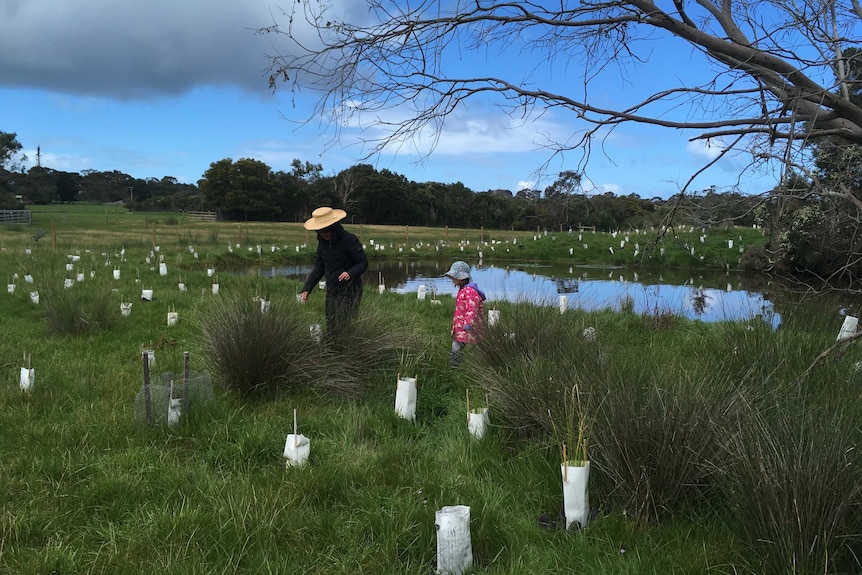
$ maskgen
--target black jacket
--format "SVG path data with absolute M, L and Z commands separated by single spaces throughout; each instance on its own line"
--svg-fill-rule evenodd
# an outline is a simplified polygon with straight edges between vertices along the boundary
M 361 276 L 368 267 L 367 257 L 357 236 L 345 230 L 341 224 L 336 223 L 332 227 L 332 234 L 330 240 L 326 241 L 318 234 L 318 245 L 313 268 L 304 284 L 303 291 L 311 291 L 321 279 L 325 277 L 327 292 L 336 293 L 346 291 L 361 290 Z M 345 282 L 339 282 L 338 277 L 343 271 L 347 271 L 351 279 Z

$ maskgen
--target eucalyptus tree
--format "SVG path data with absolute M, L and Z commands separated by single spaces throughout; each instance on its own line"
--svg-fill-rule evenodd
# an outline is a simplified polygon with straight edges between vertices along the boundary
M 559 172 L 558 178 L 549 186 L 545 189 L 544 196 L 549 208 L 550 214 L 555 214 L 557 217 L 549 218 L 549 225 L 570 226 L 570 202 L 577 193 L 582 192 L 582 175 L 570 170 Z
M 1 209 L 19 208 L 19 202 L 15 199 L 16 187 L 16 172 L 21 171 L 26 160 L 26 156 L 20 153 L 22 146 L 15 133 L 0 132 L 0 205 Z
M 277 198 L 276 179 L 270 167 L 264 163 L 254 159 L 244 158 L 236 161 L 229 158 L 213 162 L 204 174 L 198 185 L 209 207 L 221 211 L 226 219 L 261 219 L 265 220 L 276 219 L 281 215 L 280 205 Z
M 803 193 L 839 199 L 847 212 L 862 210 L 862 193 L 840 178 L 820 179 L 809 144 L 826 139 L 839 148 L 862 144 L 862 108 L 854 96 L 858 82 L 853 50 L 862 44 L 862 7 L 859 0 L 573 0 L 512 2 L 503 0 L 365 0 L 345 6 L 331 0 L 302 0 L 260 32 L 278 35 L 277 52 L 270 55 L 270 84 L 319 95 L 313 119 L 332 118 L 337 138 L 339 127 L 372 123 L 376 129 L 366 141 L 370 155 L 441 130 L 452 114 L 472 99 L 491 99 L 518 122 L 530 122 L 550 111 L 568 111 L 578 122 L 572 132 L 540 143 L 551 157 L 560 154 L 577 158 L 576 173 L 582 173 L 601 144 L 622 124 L 645 124 L 684 132 L 692 142 L 711 143 L 717 154 L 696 167 L 679 189 L 685 195 L 696 176 L 715 165 L 720 158 L 734 156 L 741 170 L 771 170 L 781 175 L 781 183 L 799 173 L 812 183 Z M 599 93 L 599 81 L 614 77 L 621 87 L 661 50 L 675 55 L 678 62 L 701 62 L 692 75 L 672 70 L 649 77 L 648 90 L 622 89 L 611 98 Z M 511 65 L 517 59 L 529 58 L 530 66 Z M 482 60 L 476 67 L 464 64 L 470 57 Z
M 16 172 L 21 170 L 27 159 L 26 155 L 21 153 L 22 145 L 17 139 L 17 134 L 0 131 L 0 169 L 10 172 Z

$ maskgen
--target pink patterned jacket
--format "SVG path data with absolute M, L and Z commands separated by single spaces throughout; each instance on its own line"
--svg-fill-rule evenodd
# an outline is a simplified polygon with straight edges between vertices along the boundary
M 461 343 L 471 343 L 475 341 L 475 334 L 480 329 L 484 319 L 483 310 L 483 301 L 487 298 L 474 282 L 470 282 L 458 291 L 456 298 L 451 332 L 452 338 Z

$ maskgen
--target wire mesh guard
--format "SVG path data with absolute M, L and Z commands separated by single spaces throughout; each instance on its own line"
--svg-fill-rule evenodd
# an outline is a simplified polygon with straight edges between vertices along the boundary
M 174 425 L 191 410 L 205 405 L 215 399 L 210 374 L 206 372 L 190 373 L 184 385 L 182 374 L 166 373 L 161 373 L 161 384 L 144 384 L 136 396 L 134 402 L 136 425 Z

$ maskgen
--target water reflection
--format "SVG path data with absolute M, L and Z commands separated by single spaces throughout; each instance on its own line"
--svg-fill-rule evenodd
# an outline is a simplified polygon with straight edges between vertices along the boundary
M 560 295 L 567 295 L 567 307 L 593 311 L 606 309 L 619 310 L 625 305 L 638 314 L 670 312 L 689 318 L 709 322 L 760 318 L 774 328 L 782 322 L 772 303 L 758 290 L 746 289 L 744 277 L 724 274 L 694 274 L 683 271 L 634 270 L 625 268 L 597 268 L 521 263 L 503 266 L 487 265 L 474 265 L 472 278 L 487 295 L 489 301 L 529 302 L 548 305 L 559 305 Z M 455 295 L 456 290 L 449 278 L 441 277 L 448 267 L 448 262 L 407 261 L 372 262 L 364 277 L 366 288 L 376 290 L 380 283 L 388 289 L 400 293 L 418 292 L 420 286 L 425 286 L 426 293 Z M 260 273 L 266 276 L 283 276 L 302 281 L 310 270 L 310 265 L 274 268 Z

